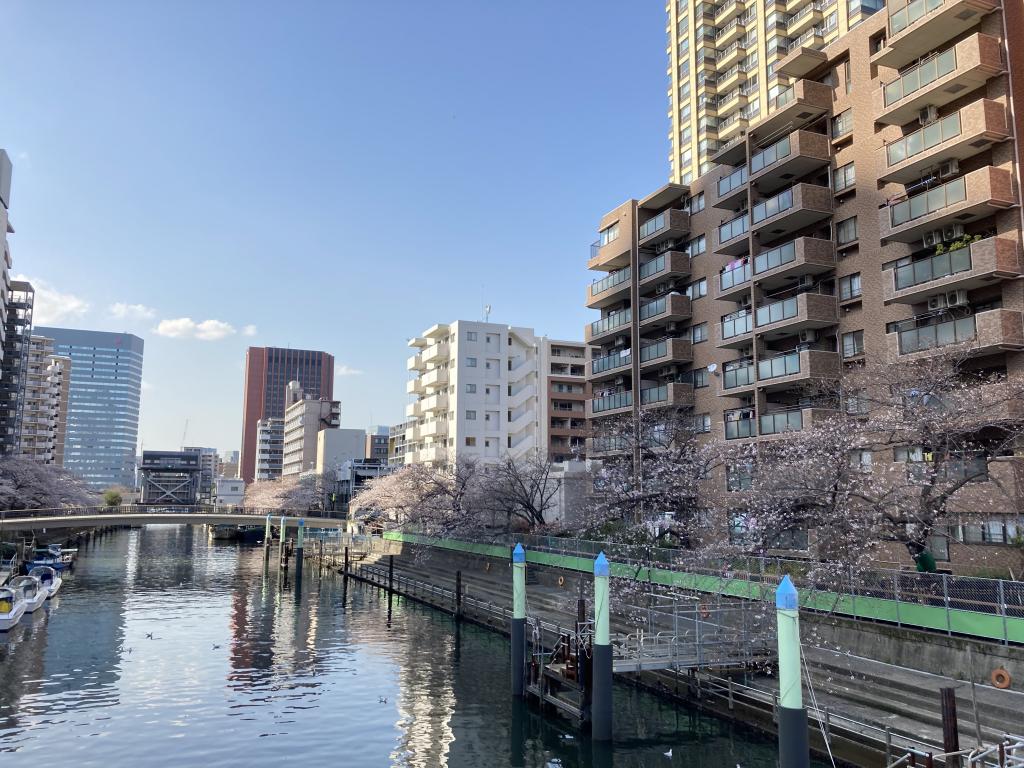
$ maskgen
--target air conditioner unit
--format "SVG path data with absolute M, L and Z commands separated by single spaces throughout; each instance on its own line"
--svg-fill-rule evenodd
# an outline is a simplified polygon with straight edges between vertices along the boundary
M 938 169 L 938 174 L 940 178 L 946 178 L 957 175 L 959 172 L 959 163 L 957 159 L 952 159 L 939 164 Z
M 751 294 L 747 293 L 742 296 L 739 303 L 744 307 L 748 307 L 752 304 L 752 299 Z
M 926 125 L 935 122 L 938 118 L 938 108 L 934 105 L 929 105 L 919 111 L 919 123 L 922 125 Z
M 939 294 L 928 298 L 928 309 L 933 311 L 946 308 L 947 304 L 945 295 Z
M 812 343 L 817 341 L 818 337 L 818 331 L 815 329 L 807 329 L 799 332 L 798 338 L 800 343 Z
M 943 229 L 943 240 L 953 240 L 963 236 L 965 232 L 963 225 L 958 223 L 948 226 Z
M 655 293 L 661 294 L 666 292 L 670 289 L 670 284 L 666 282 L 662 282 L 655 285 Z
M 966 306 L 968 302 L 967 291 L 963 289 L 957 289 L 959 290 L 950 291 L 945 294 L 945 302 L 947 307 L 957 307 Z
M 944 235 L 943 230 L 933 230 L 935 231 L 926 232 L 923 238 L 923 245 L 926 247 L 932 247 L 942 242 Z

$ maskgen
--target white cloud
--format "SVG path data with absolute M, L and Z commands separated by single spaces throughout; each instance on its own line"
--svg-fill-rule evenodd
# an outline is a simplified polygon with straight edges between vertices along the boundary
M 198 322 L 188 317 L 172 319 L 166 319 L 161 321 L 153 331 L 159 335 L 171 338 L 192 338 L 204 341 L 213 341 L 220 340 L 236 333 L 235 328 L 228 323 L 219 320 L 211 319 Z
M 248 324 L 243 327 L 242 332 L 241 332 L 243 336 L 252 337 L 257 335 L 257 329 L 256 325 L 252 324 Z
M 156 310 L 141 304 L 131 304 L 118 302 L 111 305 L 109 309 L 111 316 L 116 319 L 146 320 L 153 319 L 156 315 Z
M 62 292 L 44 280 L 29 277 L 19 274 L 12 279 L 30 282 L 35 290 L 35 301 L 33 309 L 33 322 L 37 325 L 46 325 L 63 324 L 82 317 L 89 311 L 90 305 L 87 301 L 73 294 Z
M 356 369 L 344 364 L 337 364 L 335 370 L 336 376 L 354 376 L 363 374 L 363 370 Z

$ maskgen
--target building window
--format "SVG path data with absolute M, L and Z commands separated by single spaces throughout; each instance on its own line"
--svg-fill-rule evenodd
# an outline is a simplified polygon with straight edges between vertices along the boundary
M 466 334 L 467 341 L 477 341 L 477 332 L 473 331 L 467 331 Z
M 702 368 L 696 369 L 693 372 L 693 384 L 694 388 L 703 388 L 709 386 L 709 373 L 706 367 Z
M 852 118 L 852 109 L 847 109 L 838 115 L 832 118 L 832 139 L 838 139 L 852 132 L 853 127 Z
M 864 354 L 864 334 L 863 329 L 851 332 L 842 334 L 842 357 L 845 359 L 852 358 Z
M 852 390 L 844 393 L 842 397 L 845 413 L 854 416 L 866 415 L 868 412 L 868 401 L 862 391 L 856 390 Z
M 711 417 L 709 413 L 693 415 L 692 420 L 692 428 L 695 433 L 710 433 L 711 429 Z
M 477 392 L 476 384 L 470 383 L 465 384 L 465 390 L 467 394 L 473 394 Z
M 691 197 L 688 205 L 690 214 L 694 214 L 704 210 L 705 206 L 705 196 L 704 192 L 701 192 L 696 195 Z
M 476 410 L 467 410 L 465 413 L 466 420 L 476 420 L 477 414 Z
M 477 367 L 477 358 L 473 357 L 466 357 L 466 367 L 473 368 Z
M 471 437 L 467 436 L 465 439 L 465 443 L 466 447 L 476 447 L 476 437 Z
M 752 488 L 753 472 L 752 467 L 747 461 L 735 464 L 726 466 L 727 491 L 732 492 L 749 490 Z
M 871 450 L 861 449 L 857 449 L 850 452 L 850 465 L 853 469 L 867 472 L 872 469 L 873 457 Z
M 861 276 L 859 272 L 839 278 L 839 296 L 841 301 L 844 301 L 860 297 L 862 295 L 861 288 Z
M 686 295 L 692 300 L 707 296 L 707 280 L 703 278 L 689 284 L 686 288 Z
M 708 323 L 704 322 L 697 325 L 692 326 L 691 331 L 691 339 L 692 343 L 698 343 L 708 341 Z
M 688 244 L 687 249 L 691 257 L 693 257 L 705 253 L 706 249 L 706 236 L 703 234 L 690 240 Z
M 615 240 L 619 237 L 619 225 L 616 221 L 616 223 L 600 231 L 599 236 L 599 242 L 601 246 L 603 246 Z
M 855 185 L 855 170 L 854 163 L 851 162 L 836 169 L 833 175 L 833 184 L 834 192 L 839 193 L 851 188 Z
M 857 226 L 857 217 L 855 216 L 836 223 L 836 238 L 837 244 L 842 245 L 848 244 L 854 242 L 858 239 Z

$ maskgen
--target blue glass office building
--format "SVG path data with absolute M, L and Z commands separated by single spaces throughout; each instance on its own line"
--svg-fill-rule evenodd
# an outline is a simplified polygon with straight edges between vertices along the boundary
M 130 334 L 44 327 L 36 327 L 32 333 L 54 339 L 55 354 L 71 357 L 72 362 L 64 466 L 97 490 L 119 485 L 134 489 L 144 343 L 142 339 Z

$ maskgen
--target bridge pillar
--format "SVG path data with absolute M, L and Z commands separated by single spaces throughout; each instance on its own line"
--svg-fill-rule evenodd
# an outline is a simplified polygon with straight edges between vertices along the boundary
M 592 694 L 591 711 L 592 737 L 594 741 L 608 742 L 612 740 L 612 708 L 613 660 L 610 642 L 610 606 L 609 587 L 610 565 L 602 550 L 594 561 L 594 635 L 592 657 Z
M 777 628 L 779 659 L 779 697 L 778 720 L 779 755 L 780 765 L 790 768 L 808 768 L 810 764 L 809 751 L 808 720 L 807 712 L 802 703 L 801 651 L 800 646 L 798 592 L 787 574 L 776 589 Z
M 521 543 L 517 543 L 512 555 L 513 587 L 513 614 L 510 627 L 511 651 L 511 673 L 512 693 L 514 697 L 523 697 L 525 692 L 526 660 L 526 562 L 525 551 Z

